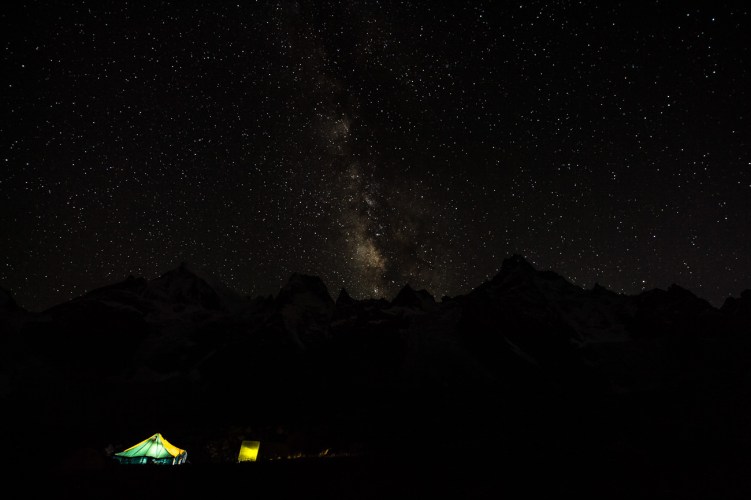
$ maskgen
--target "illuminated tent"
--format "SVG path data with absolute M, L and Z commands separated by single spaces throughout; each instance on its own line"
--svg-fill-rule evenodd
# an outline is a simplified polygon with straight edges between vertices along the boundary
M 185 463 L 187 456 L 187 452 L 169 443 L 160 433 L 157 433 L 133 446 L 121 452 L 113 454 L 114 459 L 122 464 L 155 464 L 176 465 Z
M 242 441 L 240 451 L 238 457 L 238 462 L 252 461 L 256 461 L 257 459 L 260 443 L 259 441 Z

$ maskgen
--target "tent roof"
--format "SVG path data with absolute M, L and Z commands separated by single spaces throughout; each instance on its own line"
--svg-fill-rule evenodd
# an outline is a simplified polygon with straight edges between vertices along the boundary
M 114 455 L 125 457 L 141 457 L 145 456 L 159 459 L 171 457 L 176 457 L 181 454 L 185 453 L 185 450 L 178 448 L 167 441 L 160 433 L 156 433 L 148 438 L 133 446 Z

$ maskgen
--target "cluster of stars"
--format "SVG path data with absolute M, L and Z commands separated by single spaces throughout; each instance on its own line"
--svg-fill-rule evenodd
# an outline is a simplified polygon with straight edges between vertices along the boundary
M 583 288 L 598 284 L 626 294 L 676 283 L 717 304 L 751 286 L 751 169 L 749 115 L 751 9 L 719 5 L 607 4 L 586 1 L 519 4 L 485 1 L 451 5 L 435 2 L 280 2 L 196 7 L 182 4 L 14 5 L 0 14 L 2 24 L 1 227 L 0 283 L 26 308 L 40 310 L 132 274 L 152 278 L 187 260 L 246 295 L 274 294 L 293 271 L 321 276 L 334 296 L 344 286 L 354 297 L 392 297 L 407 283 L 439 297 L 464 293 L 494 275 L 507 256 L 520 253 L 542 269 L 552 269 Z

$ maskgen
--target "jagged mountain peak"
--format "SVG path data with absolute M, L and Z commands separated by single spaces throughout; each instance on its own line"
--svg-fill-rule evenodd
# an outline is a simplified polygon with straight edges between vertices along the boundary
M 187 262 L 181 262 L 179 265 L 164 272 L 156 278 L 150 279 L 128 275 L 124 280 L 96 288 L 71 301 L 53 306 L 49 311 L 64 309 L 81 301 L 106 303 L 113 307 L 117 304 L 142 310 L 156 311 L 167 310 L 178 311 L 190 306 L 217 311 L 235 310 L 240 307 L 249 304 L 249 300 L 242 296 L 220 281 L 205 273 L 196 272 Z
M 750 308 L 751 310 L 751 289 L 747 289 L 742 291 L 739 297 L 727 297 L 722 305 L 721 309 L 725 310 L 734 308 L 743 305 L 743 307 Z
M 192 272 L 187 262 L 182 261 L 177 267 L 170 269 L 163 273 L 158 277 L 150 281 L 155 282 L 172 280 L 185 279 L 200 279 L 198 275 Z
M 149 281 L 147 295 L 152 297 L 185 303 L 197 303 L 209 309 L 217 309 L 236 310 L 248 305 L 249 300 L 233 289 L 217 277 L 195 265 L 185 261 L 181 261 L 178 266 L 165 272 L 157 278 Z
M 591 292 L 598 294 L 609 293 L 613 293 L 612 291 L 598 283 L 599 282 L 595 282 L 591 290 Z
M 491 282 L 495 285 L 510 281 L 516 282 L 520 281 L 529 281 L 536 277 L 540 277 L 544 276 L 548 278 L 553 278 L 559 276 L 549 271 L 540 271 L 521 255 L 517 254 L 513 254 L 512 256 L 505 259 L 502 263 L 501 267 L 496 275 L 492 278 Z
M 696 294 L 685 288 L 677 284 L 673 283 L 667 287 L 667 289 L 656 288 L 642 292 L 635 297 L 642 302 L 652 302 L 669 303 L 673 304 L 680 303 L 691 305 L 695 311 L 701 309 L 714 309 L 714 307 L 706 300 L 697 296 Z
M 509 257 L 505 259 L 502 263 L 500 271 L 501 273 L 514 271 L 533 272 L 536 270 L 535 268 L 526 258 L 519 254 L 514 254 Z
M 295 272 L 291 274 L 287 282 L 281 289 L 277 296 L 277 302 L 293 302 L 295 296 L 304 295 L 309 295 L 313 296 L 327 304 L 334 305 L 334 301 L 329 292 L 327 287 L 321 278 L 317 276 Z
M 354 304 L 356 301 L 352 298 L 344 287 L 342 287 L 336 300 L 336 306 L 348 306 Z
M 751 323 L 751 289 L 742 291 L 739 298 L 733 297 L 728 297 L 723 304 L 720 310 L 734 321 L 741 321 L 741 328 L 744 328 L 744 325 Z
M 406 283 L 400 290 L 395 297 L 394 300 L 400 296 L 398 295 L 407 294 L 411 294 L 415 293 L 415 289 L 412 287 L 410 283 Z
M 397 306 L 424 309 L 431 309 L 435 306 L 436 302 L 433 296 L 426 289 L 415 290 L 409 283 L 405 284 L 392 301 L 392 305 Z
M 20 311 L 25 310 L 19 306 L 13 297 L 10 291 L 0 287 L 0 310 L 5 311 Z
M 539 292 L 572 295 L 578 295 L 584 292 L 582 288 L 572 283 L 554 271 L 546 270 L 539 270 L 521 255 L 515 254 L 504 260 L 498 273 L 489 281 L 478 287 L 473 291 L 482 291 L 489 288 L 494 290 L 519 291 L 519 286 L 530 291 L 535 290 Z
M 222 309 L 222 302 L 216 290 L 205 280 L 190 269 L 187 263 L 182 262 L 179 266 L 164 273 L 160 276 L 149 281 L 145 297 L 165 302 L 170 302 L 186 304 L 198 304 L 208 309 Z

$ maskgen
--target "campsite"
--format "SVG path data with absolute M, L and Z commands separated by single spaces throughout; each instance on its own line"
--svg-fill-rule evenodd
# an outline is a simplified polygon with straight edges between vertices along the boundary
M 184 265 L 152 280 L 131 277 L 40 313 L 28 312 L 6 299 L 3 311 L 6 387 L 2 395 L 8 423 L 3 429 L 5 470 L 15 471 L 11 478 L 40 489 L 52 487 L 65 498 L 120 498 L 207 495 L 249 489 L 267 498 L 384 498 L 397 491 L 413 495 L 495 498 L 501 492 L 536 492 L 544 495 L 600 492 L 613 499 L 676 496 L 683 498 L 748 498 L 751 455 L 748 360 L 751 295 L 747 292 L 717 308 L 679 286 L 628 296 L 597 287 L 583 290 L 553 272 L 537 270 L 522 257 L 508 258 L 497 275 L 465 295 L 435 300 L 429 293 L 406 286 L 392 300 L 355 300 L 342 288 L 335 300 L 318 277 L 294 274 L 276 296 L 243 299 L 211 284 Z
M 22 475 L 22 482 L 30 481 L 43 491 L 48 489 L 60 498 L 99 499 L 160 499 L 173 496 L 179 498 L 235 498 L 239 492 L 248 491 L 255 497 L 281 499 L 314 498 L 372 500 L 397 497 L 495 499 L 508 495 L 520 498 L 548 498 L 554 495 L 570 495 L 628 500 L 637 498 L 726 499 L 743 499 L 751 492 L 745 473 L 731 460 L 716 467 L 708 468 L 701 462 L 682 461 L 635 463 L 636 457 L 599 455 L 583 457 L 574 453 L 568 456 L 522 455 L 509 456 L 500 451 L 491 454 L 476 449 L 472 455 L 402 457 L 395 455 L 375 457 L 301 458 L 289 460 L 227 464 L 188 464 L 177 466 L 106 466 L 89 469 L 54 473 L 47 482 L 38 483 L 39 475 Z

